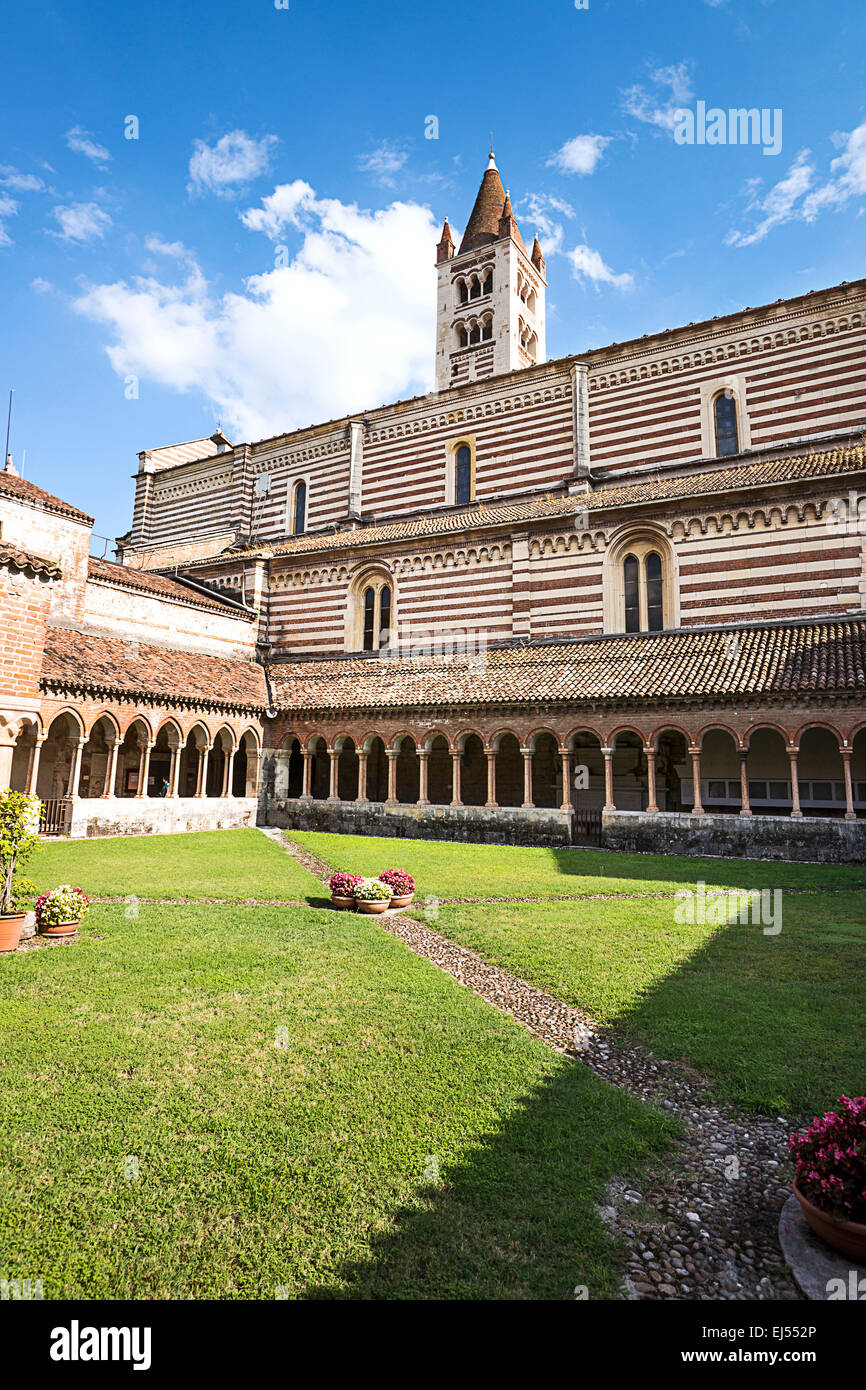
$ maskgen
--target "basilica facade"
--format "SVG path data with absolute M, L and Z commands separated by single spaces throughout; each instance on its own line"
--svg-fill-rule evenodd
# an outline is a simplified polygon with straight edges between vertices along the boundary
M 547 268 L 538 238 L 527 248 L 492 155 L 459 247 L 447 220 L 435 256 L 437 307 L 434 392 L 265 440 L 236 444 L 221 434 L 140 454 L 131 528 L 118 542 L 118 563 L 89 557 L 90 518 L 9 471 L 0 473 L 0 598 L 8 640 L 0 667 L 0 783 L 35 789 L 46 802 L 46 830 L 81 835 L 261 823 L 443 838 L 830 859 L 862 858 L 866 823 L 866 281 L 861 280 L 557 359 L 546 360 Z

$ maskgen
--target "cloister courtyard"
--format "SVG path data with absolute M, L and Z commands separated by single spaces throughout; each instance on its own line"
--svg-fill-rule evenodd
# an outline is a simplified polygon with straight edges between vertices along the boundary
M 34 941 L 0 960 L 6 1126 L 0 1193 L 0 1268 L 5 1278 L 41 1279 L 45 1298 L 263 1299 L 286 1298 L 529 1299 L 797 1297 L 776 1241 L 779 1209 L 790 1183 L 786 1134 L 845 1095 L 863 1093 L 862 997 L 866 976 L 866 870 L 859 867 L 612 854 L 588 849 L 521 848 L 238 829 L 200 834 L 43 842 L 30 870 L 37 884 L 80 883 L 94 904 L 76 939 L 66 944 Z M 415 904 L 386 918 L 334 911 L 323 879 L 331 869 L 373 876 L 392 866 L 415 875 Z M 733 890 L 762 891 L 774 905 L 772 921 L 741 913 Z

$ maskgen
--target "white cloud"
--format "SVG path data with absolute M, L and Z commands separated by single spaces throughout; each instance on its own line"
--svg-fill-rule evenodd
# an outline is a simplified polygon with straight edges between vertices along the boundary
M 571 263 L 574 278 L 580 281 L 589 281 L 595 285 L 608 284 L 620 290 L 627 290 L 633 288 L 634 278 L 631 273 L 616 273 L 606 264 L 599 252 L 584 244 L 576 247 L 566 254 Z
M 195 194 L 210 192 L 225 196 L 233 196 L 245 185 L 266 172 L 269 168 L 273 147 L 277 142 L 277 136 L 267 135 L 257 140 L 242 130 L 234 130 L 221 137 L 213 146 L 202 140 L 196 140 L 189 164 L 190 181 L 188 191 Z
M 0 247 L 12 246 L 12 240 L 4 224 L 6 219 L 17 214 L 19 205 L 16 200 L 4 194 L 0 194 Z
M 408 159 L 408 153 L 386 140 L 377 148 L 364 156 L 359 157 L 358 164 L 361 170 L 372 175 L 376 182 L 382 186 L 391 187 L 395 185 L 395 175 L 403 169 Z
M 644 123 L 672 132 L 675 124 L 677 111 L 691 100 L 694 94 L 692 89 L 687 63 L 681 61 L 679 64 L 653 69 L 649 75 L 653 91 L 639 84 L 635 84 L 622 93 L 624 112 Z
M 77 312 L 110 329 L 109 360 L 120 377 L 133 374 L 183 392 L 197 391 L 207 398 L 229 429 L 250 440 L 431 388 L 434 353 L 435 281 L 429 266 L 439 231 L 428 208 L 398 201 L 376 213 L 317 196 L 301 181 L 281 187 L 241 216 L 245 225 L 275 238 L 289 224 L 302 230 L 301 245 L 291 261 L 250 277 L 242 291 L 216 295 L 196 265 L 175 281 L 152 277 L 92 286 L 73 304 Z
M 574 210 L 568 202 L 553 195 L 531 192 L 520 203 L 517 210 L 520 220 L 527 220 L 538 232 L 546 259 L 560 251 L 562 247 L 564 232 L 560 217 L 574 218 Z
M 753 229 L 748 233 L 732 230 L 725 239 L 726 244 L 738 247 L 749 246 L 763 240 L 775 227 L 803 217 L 802 205 L 797 206 L 812 186 L 815 171 L 810 159 L 810 150 L 804 149 L 798 155 L 785 177 L 772 187 L 764 197 L 759 196 L 761 180 L 752 180 L 749 185 L 747 211 L 755 213 L 758 219 Z
M 803 204 L 803 217 L 811 222 L 824 207 L 842 208 L 851 198 L 866 196 L 866 121 L 849 133 L 840 133 L 833 137 L 837 146 L 844 146 L 843 153 L 831 163 L 831 177 L 822 187 L 809 194 Z
M 46 186 L 41 178 L 35 175 L 22 173 L 13 166 L 0 165 L 0 184 L 20 192 L 32 192 L 44 190 Z
M 547 164 L 563 172 L 584 175 L 593 173 L 611 139 L 597 134 L 584 134 L 575 137 L 568 141 L 548 159 Z
M 73 152 L 82 154 L 99 167 L 104 167 L 111 161 L 111 156 L 107 148 L 93 140 L 90 133 L 79 126 L 69 129 L 65 137 L 68 148 Z
M 63 241 L 81 244 L 103 238 L 107 229 L 113 225 L 111 217 L 94 202 L 58 206 L 52 209 L 52 215 L 59 224 L 60 231 L 50 230 L 50 234 Z

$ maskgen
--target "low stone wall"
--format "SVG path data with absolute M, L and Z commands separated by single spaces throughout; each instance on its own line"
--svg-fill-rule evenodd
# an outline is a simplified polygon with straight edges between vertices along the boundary
M 760 860 L 790 860 L 826 863 L 866 863 L 866 820 L 850 822 L 834 818 L 802 818 L 706 814 L 702 816 L 680 813 L 618 812 L 604 813 L 602 830 L 603 848 L 614 851 L 680 855 L 733 857 Z
M 319 800 L 305 801 L 292 799 L 271 802 L 265 816 L 265 824 L 289 829 L 413 839 L 423 838 L 506 845 L 533 845 L 567 847 L 571 844 L 570 813 L 555 809 L 535 808 L 502 808 L 398 805 L 390 806 L 379 803 L 331 802 Z
M 103 799 L 80 798 L 73 803 L 68 832 L 72 838 L 86 838 L 126 835 L 165 834 L 256 826 L 258 805 L 257 798 L 114 798 Z

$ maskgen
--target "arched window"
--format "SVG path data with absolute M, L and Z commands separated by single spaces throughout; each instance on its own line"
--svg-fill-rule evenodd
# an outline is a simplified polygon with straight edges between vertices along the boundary
M 470 345 L 477 345 L 481 340 L 481 330 L 480 323 L 477 321 L 472 325 L 469 337 L 469 341 Z
M 482 286 L 480 281 L 477 276 L 474 276 L 471 282 L 470 297 L 471 299 L 475 299 L 481 296 L 482 292 Z
M 494 276 L 493 271 L 491 268 L 487 273 L 484 283 L 484 294 L 488 295 L 493 292 L 494 284 Z
M 647 631 L 662 631 L 664 626 L 663 611 L 662 565 L 661 558 L 658 553 L 653 551 L 647 555 L 645 559 Z
M 472 501 L 472 459 L 471 450 L 468 445 L 462 445 L 456 450 L 455 469 L 455 502 L 459 505 L 467 504 Z
M 465 324 L 459 323 L 456 328 L 457 348 L 466 348 L 468 345 L 468 336 Z
M 301 480 L 294 485 L 292 501 L 291 522 L 292 535 L 302 535 L 305 531 L 306 525 L 307 486 L 305 481 Z
M 465 280 L 462 279 L 457 281 L 457 285 L 458 299 L 460 304 L 464 304 L 469 300 L 468 289 Z
M 482 326 L 482 341 L 490 341 L 493 337 L 493 318 L 488 316 L 488 317 L 484 319 Z
M 737 407 L 733 392 L 722 392 L 715 398 L 714 405 L 715 436 L 716 442 L 716 455 L 720 457 L 739 454 Z
M 636 548 L 637 553 L 629 552 L 622 561 L 624 627 L 625 633 L 635 633 L 643 631 L 660 631 L 664 629 L 664 578 L 662 558 L 657 551 L 644 545 Z
M 346 615 L 345 648 L 348 652 L 375 652 L 390 644 L 392 635 L 394 596 L 391 577 L 385 570 L 364 570 L 354 578 L 349 589 Z
M 629 554 L 623 562 L 624 580 L 625 610 L 625 632 L 630 633 L 640 631 L 640 566 L 636 556 Z

